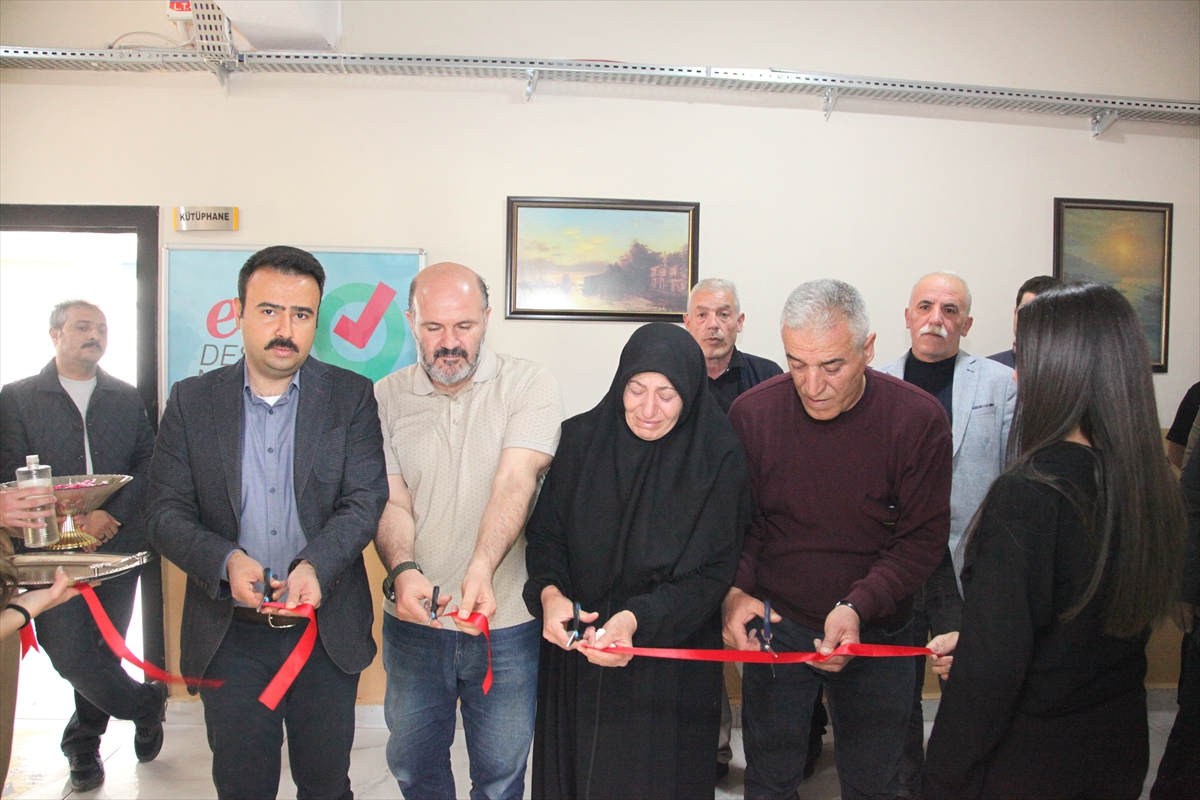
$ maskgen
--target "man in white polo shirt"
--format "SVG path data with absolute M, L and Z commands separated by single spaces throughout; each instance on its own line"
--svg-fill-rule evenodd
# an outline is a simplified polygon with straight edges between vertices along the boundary
M 387 673 L 386 720 L 391 733 L 387 749 L 388 765 L 406 798 L 467 796 L 455 789 L 449 753 L 455 735 L 456 707 L 460 701 L 474 797 L 520 798 L 533 731 L 541 625 L 529 615 L 520 596 L 526 579 L 523 528 L 557 445 L 563 412 L 559 386 L 548 370 L 538 364 L 493 352 L 482 345 L 490 312 L 485 281 L 467 267 L 446 262 L 423 269 L 411 283 L 407 316 L 416 340 L 419 362 L 383 378 L 376 386 L 391 496 L 379 524 L 376 547 L 389 576 L 384 581 L 384 663 Z M 487 643 L 467 618 L 475 611 L 488 617 L 494 681 L 486 699 L 481 687 L 488 668 Z

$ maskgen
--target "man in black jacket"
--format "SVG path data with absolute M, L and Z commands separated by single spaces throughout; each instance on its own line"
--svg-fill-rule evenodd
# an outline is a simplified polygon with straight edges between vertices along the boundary
M 11 480 L 28 455 L 37 454 L 42 464 L 50 465 L 56 480 L 79 474 L 130 474 L 134 479 L 110 497 L 101 509 L 74 518 L 79 527 L 101 541 L 99 552 L 134 553 L 146 548 L 140 510 L 153 449 L 153 434 L 144 405 L 136 388 L 107 374 L 97 366 L 107 347 L 107 319 L 98 307 L 81 299 L 58 303 L 51 314 L 49 331 L 57 355 L 39 374 L 9 384 L 0 389 L 0 474 Z M 136 722 L 135 751 L 140 762 L 154 760 L 161 747 L 167 694 L 165 684 L 136 682 L 124 671 L 117 656 L 105 645 L 83 599 L 77 597 L 41 615 L 36 622 L 37 636 L 58 672 L 75 687 L 76 710 L 65 729 L 60 747 L 70 761 L 70 778 L 73 789 L 84 792 L 99 786 L 105 778 L 98 745 L 111 716 Z M 94 591 L 123 637 L 131 619 L 139 569 L 104 582 Z
M 686 328 L 700 345 L 705 357 L 708 376 L 708 388 L 724 412 L 728 413 L 733 401 L 741 394 L 760 383 L 783 372 L 774 361 L 742 352 L 736 348 L 736 340 L 744 325 L 745 315 L 741 310 L 736 287 L 732 281 L 716 278 L 709 278 L 698 282 L 689 295 L 688 310 L 683 319 Z M 721 698 L 721 723 L 717 767 L 718 781 L 728 774 L 732 753 L 731 743 L 732 715 L 727 689 L 723 684 Z M 812 730 L 813 739 L 807 763 L 806 778 L 815 768 L 827 719 L 819 694 L 815 706 Z
M 737 337 L 744 325 L 745 315 L 741 310 L 736 288 L 732 282 L 722 279 L 710 278 L 698 282 L 689 295 L 688 312 L 682 316 L 684 325 L 700 345 L 705 355 L 709 389 L 726 414 L 736 397 L 765 380 L 783 372 L 774 361 L 739 351 L 735 346 Z
M 1016 335 L 1017 313 L 1022 306 L 1030 302 L 1040 294 L 1059 285 L 1062 281 L 1056 277 L 1044 275 L 1039 275 L 1026 280 L 1020 287 L 1016 296 L 1013 324 L 1014 340 Z M 1015 348 L 991 355 L 988 358 L 1015 370 Z
M 311 253 L 280 245 L 253 254 L 240 271 L 236 311 L 246 356 L 236 364 L 177 382 L 164 411 L 150 473 L 146 507 L 147 535 L 161 553 L 188 574 L 181 631 L 181 669 L 185 675 L 225 681 L 221 688 L 200 688 L 218 798 L 276 797 L 285 724 L 291 771 L 300 797 L 352 797 L 349 770 L 359 675 L 375 657 L 372 603 L 362 551 L 371 542 L 389 494 L 374 386 L 366 377 L 311 359 L 325 274 Z M 257 699 L 302 638 L 308 623 L 294 608 L 309 603 L 316 609 L 317 637 L 310 656 L 281 703 L 271 709 Z M 267 593 L 287 604 L 281 611 L 261 607 Z M 264 567 L 275 575 L 267 588 Z

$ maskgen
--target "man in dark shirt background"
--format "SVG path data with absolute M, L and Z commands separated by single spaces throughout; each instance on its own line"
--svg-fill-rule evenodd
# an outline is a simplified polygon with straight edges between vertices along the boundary
M 1181 484 L 1188 510 L 1188 535 L 1180 602 L 1173 616 L 1178 627 L 1182 630 L 1181 665 L 1177 699 L 1179 707 L 1150 795 L 1150 800 L 1181 800 L 1194 797 L 1200 782 L 1200 634 L 1196 633 L 1197 612 L 1200 608 L 1200 459 L 1192 458 L 1183 469 Z
M 767 380 L 736 399 L 729 417 L 747 453 L 757 512 L 747 533 L 738 574 L 724 601 L 725 643 L 740 649 L 758 649 L 746 626 L 760 628 L 765 598 L 772 602 L 773 649 L 782 652 L 818 651 L 828 656 L 842 643 L 911 644 L 912 596 L 943 559 L 949 535 L 952 438 L 945 411 L 928 394 L 901 380 L 867 369 L 875 350 L 865 306 L 859 291 L 838 280 L 820 280 L 802 284 L 787 298 L 782 317 L 782 336 L 790 374 Z M 893 797 L 898 791 L 900 762 L 910 715 L 915 671 L 912 659 L 835 657 L 818 664 L 747 665 L 744 674 L 743 729 L 747 762 L 744 793 L 747 799 L 791 796 L 802 781 L 813 700 L 823 684 L 837 733 L 838 771 L 843 797 Z
M 1017 317 L 1017 311 L 1023 306 L 1042 293 L 1053 287 L 1058 286 L 1061 282 L 1057 277 L 1043 275 L 1039 275 L 1026 280 L 1019 289 L 1016 298 L 1016 304 L 1014 310 L 1013 326 L 1014 340 L 1016 335 Z M 996 361 L 1010 368 L 1015 370 L 1015 349 L 1011 349 L 988 356 L 990 360 Z
M 782 369 L 773 361 L 743 352 L 736 348 L 736 340 L 744 325 L 745 318 L 734 282 L 723 279 L 710 278 L 698 282 L 689 294 L 688 311 L 683 318 L 686 329 L 700 345 L 705 356 L 708 375 L 708 388 L 724 412 L 728 413 L 730 406 L 739 395 L 761 382 L 782 373 Z M 731 744 L 732 714 L 727 689 L 723 684 L 721 696 L 721 724 L 717 764 L 718 781 L 728 774 L 732 753 Z M 809 760 L 806 767 L 806 775 L 810 775 L 815 767 L 815 756 L 820 756 L 821 740 L 828 720 L 819 696 L 814 708 L 814 717 Z
M 1200 382 L 1192 385 L 1186 393 L 1178 408 L 1173 423 L 1166 436 L 1168 458 L 1176 468 L 1183 469 L 1185 465 L 1185 454 L 1189 439 L 1189 435 L 1200 410 Z
M 782 373 L 781 368 L 773 361 L 739 351 L 736 347 L 736 340 L 744 325 L 745 315 L 741 310 L 736 288 L 732 282 L 723 279 L 711 278 L 698 282 L 689 295 L 688 311 L 683 317 L 684 325 L 700 345 L 705 355 L 710 390 L 722 409 L 727 413 L 734 400 L 741 394 L 764 380 Z

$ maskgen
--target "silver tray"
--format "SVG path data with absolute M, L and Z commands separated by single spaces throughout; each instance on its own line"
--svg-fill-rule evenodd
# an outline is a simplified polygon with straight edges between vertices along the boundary
M 17 569 L 19 586 L 30 588 L 46 587 L 53 583 L 56 569 L 61 566 L 69 577 L 77 581 L 95 582 L 124 573 L 146 563 L 152 556 L 147 550 L 130 555 L 62 552 L 15 555 L 12 560 Z

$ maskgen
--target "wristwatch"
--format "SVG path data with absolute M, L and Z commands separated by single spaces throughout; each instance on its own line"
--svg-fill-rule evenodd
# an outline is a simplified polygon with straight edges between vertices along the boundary
M 841 606 L 849 608 L 851 610 L 861 619 L 862 616 L 858 609 L 854 604 L 849 601 L 845 600 L 841 600 L 835 603 L 835 608 Z
M 415 569 L 423 574 L 423 571 L 418 563 L 410 560 L 401 563 L 392 568 L 382 583 L 382 590 L 385 597 L 389 600 L 394 602 L 395 598 L 394 583 L 398 575 L 407 570 L 411 569 Z

